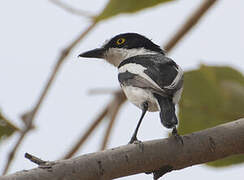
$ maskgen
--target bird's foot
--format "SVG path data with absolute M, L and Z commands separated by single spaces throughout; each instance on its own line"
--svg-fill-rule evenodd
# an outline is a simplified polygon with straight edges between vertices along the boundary
M 134 144 L 139 146 L 139 149 L 142 153 L 144 151 L 144 147 L 143 142 L 139 140 L 135 137 L 132 137 L 130 141 L 129 140 L 129 144 Z
M 136 136 L 132 136 L 132 137 L 128 144 L 139 144 L 143 142 L 139 140 L 138 140 Z
M 179 135 L 177 130 L 175 126 L 172 131 L 172 135 L 174 136 L 177 141 L 178 141 L 183 145 L 184 144 L 182 136 Z

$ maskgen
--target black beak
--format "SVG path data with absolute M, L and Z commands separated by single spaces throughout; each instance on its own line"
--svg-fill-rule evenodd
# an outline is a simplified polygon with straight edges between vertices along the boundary
M 105 50 L 106 52 L 105 48 L 96 48 L 98 49 L 91 50 L 83 53 L 77 56 L 79 57 L 94 58 L 104 58 Z

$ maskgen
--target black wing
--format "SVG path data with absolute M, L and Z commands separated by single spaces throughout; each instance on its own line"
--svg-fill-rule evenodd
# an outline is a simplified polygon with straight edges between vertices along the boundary
M 178 90 L 182 87 L 183 81 L 182 77 L 180 77 L 181 79 L 176 83 L 178 84 L 172 84 L 177 76 L 179 72 L 179 71 L 178 67 L 176 63 L 170 59 L 164 56 L 160 55 L 138 55 L 140 56 L 135 56 L 127 59 L 122 62 L 121 63 L 118 68 L 122 67 L 124 65 L 134 63 L 134 64 L 138 64 L 144 67 L 145 67 L 144 73 L 159 86 L 157 87 L 151 83 L 151 82 L 137 74 L 133 74 L 133 73 L 126 71 L 128 72 L 120 73 L 119 76 L 119 80 L 121 84 L 125 83 L 138 87 L 148 88 L 152 90 L 156 93 L 162 95 L 171 96 Z

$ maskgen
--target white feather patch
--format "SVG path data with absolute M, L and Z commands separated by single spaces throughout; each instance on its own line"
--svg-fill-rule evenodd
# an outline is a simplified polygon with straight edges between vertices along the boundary
M 156 54 L 156 52 L 150 51 L 143 48 L 135 49 L 118 48 L 110 48 L 106 53 L 105 58 L 108 62 L 117 67 L 122 61 L 131 57 L 139 55 L 152 54 Z
M 128 99 L 128 100 L 141 109 L 143 109 L 142 105 L 144 102 L 148 102 L 148 111 L 153 112 L 161 110 L 157 100 L 149 90 L 144 89 L 136 87 L 130 86 L 121 86 L 125 94 Z
M 163 91 L 158 85 L 158 84 L 155 83 L 148 75 L 144 73 L 144 70 L 148 69 L 143 66 L 139 64 L 133 63 L 129 63 L 127 64 L 126 64 L 120 67 L 119 69 L 119 73 L 123 73 L 127 71 L 131 73 L 136 74 L 146 79 L 147 80 L 153 85 L 159 89 Z
M 183 75 L 183 71 L 178 65 L 177 68 L 174 68 L 177 70 L 178 74 L 177 75 L 171 84 L 167 86 L 165 86 L 165 88 L 170 89 L 174 89 L 177 85 L 181 79 Z

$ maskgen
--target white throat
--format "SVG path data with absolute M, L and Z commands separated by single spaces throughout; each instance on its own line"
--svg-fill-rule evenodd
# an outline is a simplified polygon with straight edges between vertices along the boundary
M 122 61 L 128 58 L 139 55 L 151 54 L 155 54 L 157 53 L 143 48 L 135 49 L 137 48 L 132 49 L 118 48 L 110 48 L 107 52 L 105 56 L 105 59 L 111 64 L 117 67 Z

